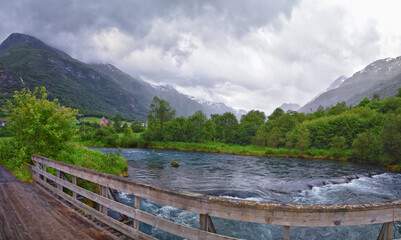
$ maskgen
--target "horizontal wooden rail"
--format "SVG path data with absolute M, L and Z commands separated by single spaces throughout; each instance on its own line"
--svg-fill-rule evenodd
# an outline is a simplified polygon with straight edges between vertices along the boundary
M 391 239 L 392 223 L 401 220 L 401 201 L 359 204 L 287 204 L 260 202 L 223 198 L 182 191 L 176 191 L 141 183 L 128 179 L 94 171 L 35 155 L 31 155 L 35 165 L 32 169 L 34 178 L 52 191 L 101 220 L 127 235 L 136 238 L 144 238 L 145 234 L 139 231 L 139 222 L 143 222 L 166 232 L 189 239 L 234 239 L 216 234 L 214 226 L 210 216 L 233 220 L 284 226 L 284 238 L 289 239 L 289 226 L 306 227 L 324 227 L 347 226 L 378 224 L 384 224 L 380 235 L 382 239 Z M 148 199 L 157 203 L 200 214 L 200 230 L 166 220 L 145 212 L 139 209 L 140 198 Z M 135 206 L 131 207 L 117 202 L 113 199 L 107 198 L 108 194 L 101 193 L 113 189 L 135 195 Z M 111 209 L 134 219 L 134 227 L 130 227 L 107 216 L 107 208 Z M 76 185 L 76 177 L 98 184 L 101 190 L 99 194 L 91 192 Z M 77 194 L 98 203 L 101 207 L 99 212 L 93 208 L 89 211 L 87 207 L 83 208 L 83 203 L 77 200 Z M 49 167 L 55 169 L 59 172 L 56 176 L 47 172 Z M 67 188 L 73 192 L 73 196 L 64 193 L 62 188 Z M 65 176 L 65 174 L 71 175 L 74 181 L 70 182 Z M 47 182 L 57 183 L 57 189 Z

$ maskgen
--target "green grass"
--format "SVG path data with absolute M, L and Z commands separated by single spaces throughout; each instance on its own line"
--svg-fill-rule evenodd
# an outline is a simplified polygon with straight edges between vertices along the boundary
M 197 151 L 201 152 L 222 153 L 242 155 L 258 156 L 281 157 L 307 158 L 314 159 L 347 160 L 351 155 L 351 151 L 344 151 L 341 157 L 337 159 L 333 158 L 333 153 L 331 150 L 319 149 L 310 149 L 301 154 L 300 150 L 296 149 L 276 148 L 270 148 L 251 145 L 244 146 L 233 144 L 228 144 L 216 142 L 197 143 L 175 142 L 152 142 L 149 147 L 153 148 L 166 149 L 172 149 L 184 151 Z
M 82 118 L 81 121 L 85 120 L 85 122 L 90 123 L 94 123 L 94 122 L 99 124 L 101 122 L 101 118 L 93 117 L 84 117 L 86 118 Z
M 102 118 L 94 117 L 87 117 L 83 118 L 84 117 L 80 118 L 80 121 L 84 121 L 84 120 L 88 123 L 95 123 L 100 124 Z M 126 121 L 122 121 L 122 124 L 130 124 L 130 122 Z M 114 124 L 114 121 L 112 121 L 110 122 Z
M 77 166 L 91 169 L 97 171 L 119 176 L 127 176 L 128 170 L 128 166 L 126 160 L 118 154 L 104 154 L 99 151 L 88 149 L 77 144 L 70 144 L 53 159 Z M 23 155 L 15 151 L 15 147 L 11 141 L 7 140 L 0 141 L 0 163 L 16 176 L 18 178 L 23 181 L 31 181 L 32 179 L 31 173 L 30 173 L 25 163 L 32 164 L 32 161 L 28 158 L 24 158 Z
M 0 141 L 3 141 L 12 139 L 14 137 L 0 137 Z

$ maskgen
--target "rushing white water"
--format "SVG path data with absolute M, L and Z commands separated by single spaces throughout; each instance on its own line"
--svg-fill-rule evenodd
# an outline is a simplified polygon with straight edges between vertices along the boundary
M 150 149 L 122 149 L 121 154 L 128 160 L 129 170 L 129 177 L 139 181 L 172 189 L 184 190 L 223 197 L 259 201 L 290 203 L 326 203 L 362 203 L 387 201 L 401 199 L 401 174 L 389 173 L 375 166 L 330 161 L 239 156 L 235 155 L 172 151 L 158 151 Z M 376 239 L 380 229 L 380 225 L 368 226 L 324 228 L 298 228 L 292 227 L 290 231 L 291 239 Z M 229 236 L 248 239 L 282 239 L 284 229 L 280 226 L 249 223 L 213 218 L 217 232 Z M 157 216 L 189 226 L 199 227 L 199 215 L 154 203 L 148 200 L 142 200 L 141 209 Z M 140 229 L 160 239 L 180 239 L 144 224 Z M 129 194 L 119 193 L 119 200 L 133 206 L 133 198 Z M 394 233 L 394 237 L 401 237 L 400 227 L 397 222 Z M 172 161 L 178 161 L 180 168 L 169 167 Z M 103 152 L 114 151 L 115 149 L 100 148 Z

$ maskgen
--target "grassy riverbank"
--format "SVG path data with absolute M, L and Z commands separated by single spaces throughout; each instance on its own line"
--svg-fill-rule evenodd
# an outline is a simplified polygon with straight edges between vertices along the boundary
M 316 149 L 309 149 L 302 153 L 297 149 L 276 148 L 272 148 L 262 147 L 252 145 L 244 146 L 233 144 L 228 144 L 215 142 L 197 143 L 175 142 L 161 142 L 153 141 L 148 147 L 152 148 L 161 149 L 173 149 L 183 151 L 196 151 L 200 152 L 221 153 L 251 156 L 283 157 L 299 158 L 316 159 L 324 159 L 333 160 L 346 161 L 351 159 L 351 151 L 347 150 L 339 154 L 332 150 Z M 334 157 L 337 155 L 339 157 Z
M 161 142 L 155 141 L 146 147 L 148 148 L 177 150 L 184 151 L 191 151 L 215 153 L 220 153 L 251 156 L 278 157 L 312 159 L 321 159 L 339 161 L 349 161 L 366 164 L 373 164 L 370 162 L 357 161 L 352 158 L 352 150 L 344 150 L 340 152 L 334 149 L 327 150 L 325 149 L 315 149 L 313 148 L 306 150 L 302 153 L 297 149 L 275 148 L 260 147 L 252 145 L 244 146 L 233 144 L 228 144 L 215 142 L 197 143 L 175 142 Z M 375 165 L 386 167 L 386 170 L 393 172 L 401 173 L 401 165 L 385 165 L 376 163 Z
M 125 159 L 121 156 L 117 154 L 104 154 L 99 151 L 87 149 L 88 148 L 75 144 L 68 144 L 70 145 L 60 152 L 55 156 L 50 157 L 50 158 L 73 165 L 90 169 L 97 171 L 119 176 L 128 176 L 128 166 Z M 19 150 L 15 148 L 12 137 L 11 139 L 0 139 L 0 163 L 16 176 L 18 178 L 23 181 L 31 181 L 32 177 L 26 165 L 27 164 L 33 164 L 31 160 L 28 158 L 21 156 Z

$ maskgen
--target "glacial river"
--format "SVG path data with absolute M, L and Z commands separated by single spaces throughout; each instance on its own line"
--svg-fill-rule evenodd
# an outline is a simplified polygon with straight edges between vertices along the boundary
M 184 152 L 172 150 L 136 149 L 125 148 L 121 150 L 121 155 L 128 161 L 129 169 L 129 178 L 149 184 L 175 189 L 184 190 L 217 196 L 267 202 L 323 204 L 338 203 L 362 203 L 386 201 L 401 199 L 401 174 L 389 173 L 375 166 L 348 163 L 324 160 L 314 160 L 283 158 L 274 158 L 191 152 Z M 310 228 L 290 227 L 290 239 L 376 239 L 382 225 L 371 225 L 369 226 L 322 228 Z M 218 233 L 230 236 L 247 239 L 283 239 L 283 227 L 269 225 L 249 223 L 213 218 L 214 224 Z M 141 209 L 161 217 L 183 224 L 199 228 L 199 215 L 167 206 L 160 205 L 144 199 L 141 203 Z M 140 225 L 141 230 L 160 239 L 180 239 L 146 225 Z M 119 193 L 118 198 L 127 204 L 133 205 L 133 197 L 124 193 Z M 394 237 L 401 238 L 401 223 L 396 223 L 394 231 Z M 171 161 L 177 161 L 180 165 L 179 169 L 170 166 Z M 111 148 L 96 148 L 101 151 L 106 152 L 117 151 Z

